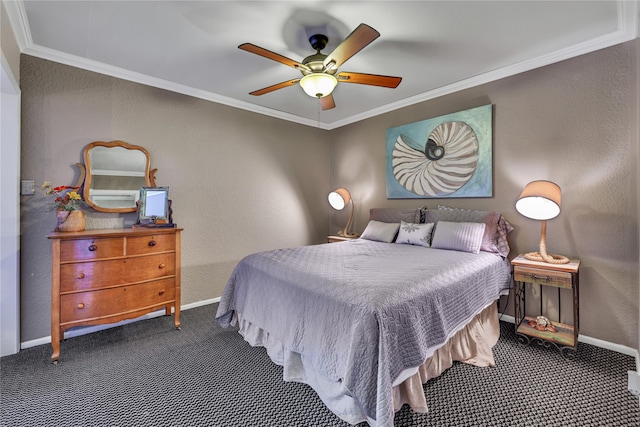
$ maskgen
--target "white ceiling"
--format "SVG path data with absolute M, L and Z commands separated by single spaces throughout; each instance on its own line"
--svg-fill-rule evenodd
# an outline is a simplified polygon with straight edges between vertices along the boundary
M 638 1 L 632 1 L 301 1 L 28 1 L 4 2 L 21 51 L 27 54 L 312 126 L 331 129 L 405 106 L 634 39 L 638 34 Z M 325 32 L 331 40 L 323 53 L 327 54 L 360 23 L 366 23 L 380 32 L 381 36 L 341 66 L 339 70 L 403 77 L 397 89 L 342 83 L 334 91 L 336 108 L 322 112 L 318 100 L 306 95 L 298 85 L 282 89 L 257 97 L 248 94 L 252 91 L 301 76 L 298 71 L 284 65 L 238 49 L 239 44 L 249 42 L 298 61 L 315 52 L 308 43 L 308 35 Z

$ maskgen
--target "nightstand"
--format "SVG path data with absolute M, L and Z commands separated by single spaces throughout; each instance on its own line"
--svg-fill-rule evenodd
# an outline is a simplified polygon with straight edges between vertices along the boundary
M 521 255 L 511 261 L 514 268 L 514 312 L 516 333 L 519 341 L 522 345 L 528 345 L 537 341 L 539 345 L 549 346 L 554 345 L 560 352 L 564 358 L 573 359 L 577 350 L 579 327 L 579 260 L 572 260 L 567 264 L 553 264 L 528 260 Z M 552 326 L 545 328 L 536 322 L 537 315 L 546 316 L 543 304 L 542 292 L 544 288 L 557 288 L 557 321 L 550 319 Z M 561 294 L 563 290 L 572 294 L 573 324 L 561 324 Z M 538 285 L 540 290 L 540 303 L 539 310 L 527 312 L 526 301 L 526 285 Z M 527 313 L 538 313 L 534 315 L 527 315 Z
M 329 243 L 340 242 L 356 239 L 360 236 L 358 236 L 347 237 L 343 236 L 331 235 L 327 237 L 328 244 Z

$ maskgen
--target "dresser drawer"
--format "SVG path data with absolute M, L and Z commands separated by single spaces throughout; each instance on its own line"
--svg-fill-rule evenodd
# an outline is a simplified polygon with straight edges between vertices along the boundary
M 171 278 L 152 282 L 95 291 L 61 295 L 60 300 L 60 320 L 62 324 L 77 321 L 102 318 L 152 307 L 168 304 L 175 300 L 175 279 Z
M 127 255 L 136 255 L 169 251 L 175 251 L 175 234 L 159 234 L 153 235 L 127 238 L 126 249 Z
M 572 276 L 570 272 L 554 271 L 546 269 L 540 269 L 528 267 L 516 266 L 514 269 L 514 281 L 523 282 L 562 288 L 572 288 Z
M 175 253 L 160 254 L 147 256 L 132 257 L 125 260 L 125 271 L 123 275 L 125 282 L 142 281 L 167 276 L 171 276 L 175 275 L 176 264 Z
M 82 290 L 89 290 L 149 280 L 166 276 L 174 276 L 176 264 L 174 253 L 109 260 L 83 262 L 60 265 L 60 291 L 63 293 Z
M 124 255 L 124 246 L 123 239 L 119 238 L 92 238 L 94 239 L 66 240 L 60 243 L 60 258 L 61 262 L 80 260 L 84 260 L 99 259 L 115 257 Z

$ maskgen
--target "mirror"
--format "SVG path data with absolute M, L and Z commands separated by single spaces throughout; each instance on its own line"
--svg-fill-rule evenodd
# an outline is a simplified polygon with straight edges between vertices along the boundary
M 144 187 L 155 186 L 154 177 L 155 169 L 150 172 L 150 156 L 146 149 L 140 146 L 132 145 L 122 141 L 116 141 L 106 142 L 99 141 L 86 145 L 84 153 L 86 172 L 83 191 L 84 199 L 88 205 L 101 212 L 137 212 L 137 202 L 140 196 L 140 189 Z

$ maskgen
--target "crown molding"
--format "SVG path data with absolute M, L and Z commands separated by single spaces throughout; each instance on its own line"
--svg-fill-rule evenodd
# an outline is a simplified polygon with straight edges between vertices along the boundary
M 33 44 L 23 50 L 22 53 L 70 66 L 129 81 L 174 92 L 241 109 L 309 126 L 317 126 L 319 122 L 287 113 L 237 100 L 213 93 L 128 70 L 85 58 L 78 57 L 37 45 Z
M 331 130 L 422 102 L 508 77 L 629 41 L 638 37 L 640 16 L 639 0 L 617 0 L 618 8 L 618 30 L 607 35 L 597 38 L 529 60 L 505 67 L 429 91 L 377 108 L 332 122 L 323 122 L 264 107 L 183 85 L 90 60 L 35 45 L 32 40 L 22 0 L 16 1 L 3 1 L 19 47 L 22 53 L 110 76 L 194 97 L 264 115 L 320 129 Z
M 16 1 L 3 1 L 2 2 L 6 10 L 16 41 L 21 52 L 33 44 L 26 14 L 22 0 Z
M 594 39 L 529 60 L 505 67 L 448 85 L 375 109 L 331 123 L 330 129 L 333 129 L 412 105 L 446 95 L 495 81 L 548 65 L 566 60 L 582 55 L 636 39 L 639 33 L 640 17 L 640 9 L 638 0 L 631 1 L 618 1 L 618 31 Z

